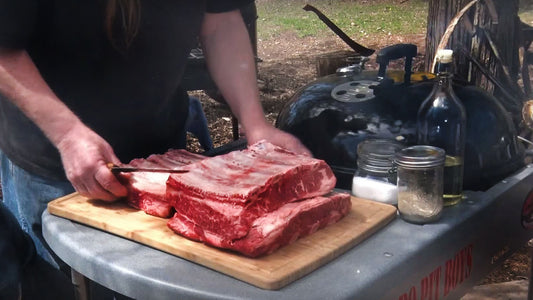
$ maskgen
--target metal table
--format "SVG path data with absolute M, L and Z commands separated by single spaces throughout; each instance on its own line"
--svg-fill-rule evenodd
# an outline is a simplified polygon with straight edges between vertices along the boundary
M 263 290 L 228 276 L 180 258 L 123 238 L 43 212 L 43 234 L 52 249 L 69 265 L 84 276 L 124 295 L 138 299 L 399 299 L 458 299 L 514 251 L 525 244 L 532 234 L 521 226 L 522 204 L 533 188 L 533 166 L 528 166 L 484 192 L 466 191 L 467 198 L 459 204 L 445 209 L 441 220 L 435 224 L 421 225 L 409 224 L 398 218 L 363 242 L 333 261 L 283 288 L 275 291 Z

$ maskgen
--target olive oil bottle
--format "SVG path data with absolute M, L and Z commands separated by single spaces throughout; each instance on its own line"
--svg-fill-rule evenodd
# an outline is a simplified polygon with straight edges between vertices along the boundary
M 437 64 L 436 68 L 437 80 L 433 89 L 429 96 L 424 100 L 419 109 L 417 119 L 417 132 L 418 144 L 423 145 L 430 145 L 444 149 L 446 153 L 446 157 L 444 169 L 444 192 L 443 197 L 445 206 L 457 204 L 462 198 L 463 187 L 464 154 L 466 134 L 466 111 L 463 105 L 454 92 L 452 86 L 452 74 L 451 70 L 453 59 L 453 51 L 448 49 L 440 50 L 437 54 Z

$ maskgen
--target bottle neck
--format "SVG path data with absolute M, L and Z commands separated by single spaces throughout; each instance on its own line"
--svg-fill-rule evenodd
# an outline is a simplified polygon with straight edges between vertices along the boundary
M 452 66 L 451 62 L 446 63 L 438 62 L 437 63 L 435 68 L 435 72 L 438 74 L 443 73 L 451 73 L 451 70 Z
M 439 85 L 444 86 L 449 86 L 451 83 L 453 75 L 451 71 L 451 63 L 441 63 L 439 62 L 436 67 L 436 71 L 439 84 Z

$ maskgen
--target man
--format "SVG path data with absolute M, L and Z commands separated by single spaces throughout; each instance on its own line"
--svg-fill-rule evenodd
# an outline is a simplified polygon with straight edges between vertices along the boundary
M 77 1 L 65 0 L 0 0 L 0 142 L 4 201 L 34 241 L 39 254 L 54 264 L 40 237 L 40 216 L 48 201 L 75 190 L 85 196 L 111 201 L 126 195 L 127 191 L 106 167 L 107 162 L 118 163 L 179 147 L 179 136 L 184 130 L 188 101 L 187 95 L 179 86 L 188 54 L 199 36 L 211 75 L 242 126 L 249 144 L 265 139 L 299 153 L 309 154 L 308 150 L 293 136 L 278 130 L 266 121 L 259 101 L 253 56 L 247 32 L 238 9 L 252 1 L 188 0 L 106 0 Z
M 0 201 L 0 270 L 2 270 L 2 276 L 0 276 L 0 299 L 52 299 L 57 300 L 74 298 L 74 291 L 70 284 L 68 276 L 56 270 L 40 257 L 35 255 L 35 249 L 31 238 L 21 230 L 20 226 L 15 218 L 5 207 Z

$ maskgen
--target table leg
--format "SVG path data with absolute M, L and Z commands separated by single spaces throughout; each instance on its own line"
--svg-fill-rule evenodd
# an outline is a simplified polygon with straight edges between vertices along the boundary
M 527 290 L 527 300 L 533 300 L 533 244 L 533 240 L 529 240 L 529 243 L 528 241 L 527 245 L 529 248 L 529 282 Z
M 73 269 L 71 269 L 71 279 L 75 289 L 75 299 L 78 300 L 89 300 L 88 279 L 80 273 Z

